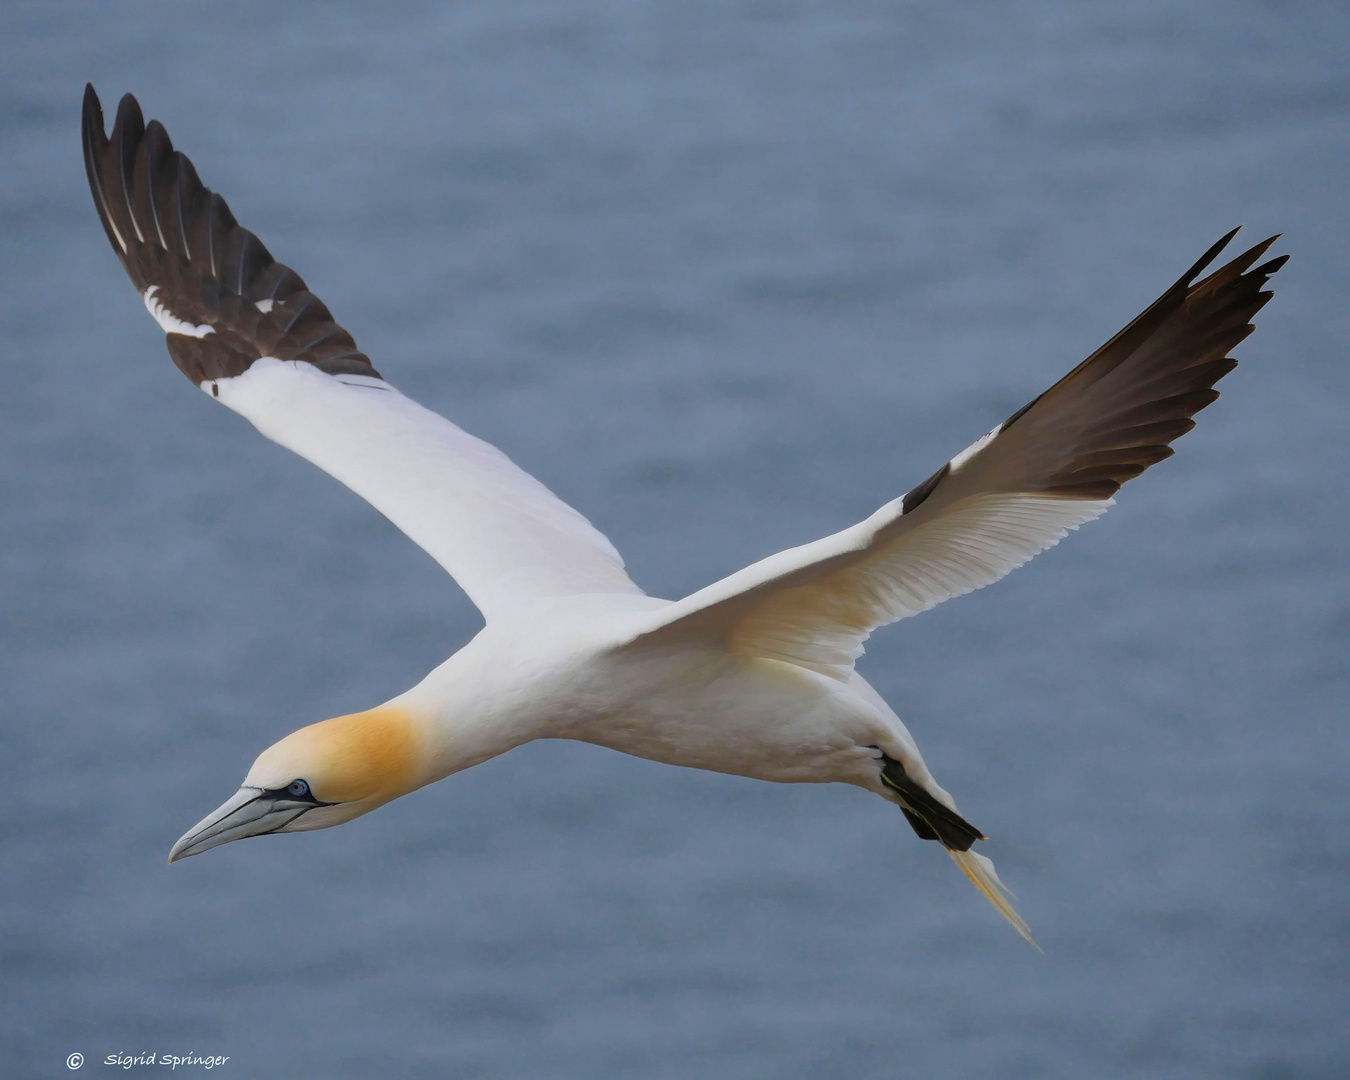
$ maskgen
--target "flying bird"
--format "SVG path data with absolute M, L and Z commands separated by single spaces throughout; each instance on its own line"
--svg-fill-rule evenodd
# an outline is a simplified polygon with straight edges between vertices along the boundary
M 1217 242 L 1151 306 L 1060 381 L 866 520 L 823 539 L 770 556 L 676 602 L 649 596 L 628 577 L 618 551 L 592 524 L 498 450 L 406 397 L 390 385 L 295 271 L 277 261 L 200 179 L 157 120 L 147 125 L 135 97 L 123 96 L 110 137 L 95 89 L 85 88 L 82 147 L 92 196 L 107 237 L 181 370 L 201 390 L 368 500 L 454 577 L 485 617 L 483 630 L 418 684 L 379 707 L 304 726 L 261 752 L 235 794 L 176 841 L 169 862 L 245 837 L 332 827 L 536 738 L 572 738 L 656 761 L 779 782 L 854 784 L 896 804 L 919 837 L 939 844 L 987 899 L 1029 941 L 1030 934 L 988 858 L 973 849 L 984 837 L 933 777 L 906 725 L 854 668 L 871 631 L 996 581 L 1112 506 L 1119 486 L 1165 458 L 1237 363 L 1226 354 L 1252 331 L 1251 319 L 1273 294 L 1263 289 L 1288 256 L 1258 264 L 1275 237 L 1200 278 L 1237 230 Z

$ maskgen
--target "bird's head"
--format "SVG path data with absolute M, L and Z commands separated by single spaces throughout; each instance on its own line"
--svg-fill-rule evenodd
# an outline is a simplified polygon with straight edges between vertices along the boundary
M 410 712 L 390 705 L 370 711 L 329 719 L 295 731 L 265 750 L 255 761 L 238 792 L 179 839 L 170 852 L 169 863 L 238 839 L 271 833 L 314 830 L 344 823 L 420 786 L 422 754 L 417 726 Z

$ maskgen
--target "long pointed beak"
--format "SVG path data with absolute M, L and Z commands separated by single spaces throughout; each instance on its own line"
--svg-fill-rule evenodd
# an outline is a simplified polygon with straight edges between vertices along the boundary
M 310 807 L 287 802 L 278 806 L 278 800 L 260 789 L 245 786 L 220 807 L 197 824 L 176 842 L 169 855 L 169 864 L 235 840 L 276 831 L 303 814 Z

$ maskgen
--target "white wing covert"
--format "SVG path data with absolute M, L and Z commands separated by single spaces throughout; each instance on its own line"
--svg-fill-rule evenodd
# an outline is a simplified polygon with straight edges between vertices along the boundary
M 993 583 L 1110 507 L 1121 484 L 1173 453 L 1170 443 L 1195 425 L 1192 416 L 1219 397 L 1212 385 L 1237 365 L 1226 353 L 1251 332 L 1250 319 L 1272 295 L 1262 289 L 1286 256 L 1249 270 L 1276 238 L 1262 242 L 1200 282 L 1192 284 L 1238 230 L 1219 241 L 1151 307 L 1059 382 L 943 466 L 925 482 L 855 526 L 821 540 L 771 556 L 676 603 L 629 646 L 641 648 L 712 639 L 741 654 L 780 659 L 845 679 L 873 629 L 928 609 L 945 600 Z
M 639 593 L 610 542 L 583 517 L 496 449 L 400 394 L 386 382 L 295 272 L 274 260 L 256 236 L 238 225 L 223 199 L 202 186 L 190 161 L 174 148 L 160 123 L 146 124 L 132 95 L 122 98 L 111 136 L 105 136 L 102 109 L 92 87 L 86 87 L 83 121 L 84 158 L 94 201 L 110 241 L 147 307 L 166 332 L 169 351 L 177 366 L 198 386 L 252 422 L 263 434 L 311 461 L 369 501 L 451 573 L 486 616 L 519 608 L 540 597 L 582 593 Z

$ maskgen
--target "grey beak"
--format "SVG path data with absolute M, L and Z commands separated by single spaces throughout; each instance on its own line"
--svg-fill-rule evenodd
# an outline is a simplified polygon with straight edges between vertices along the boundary
M 280 800 L 258 788 L 241 787 L 238 792 L 220 807 L 197 824 L 176 842 L 169 855 L 169 864 L 235 840 L 276 831 L 305 813 L 310 806 Z

